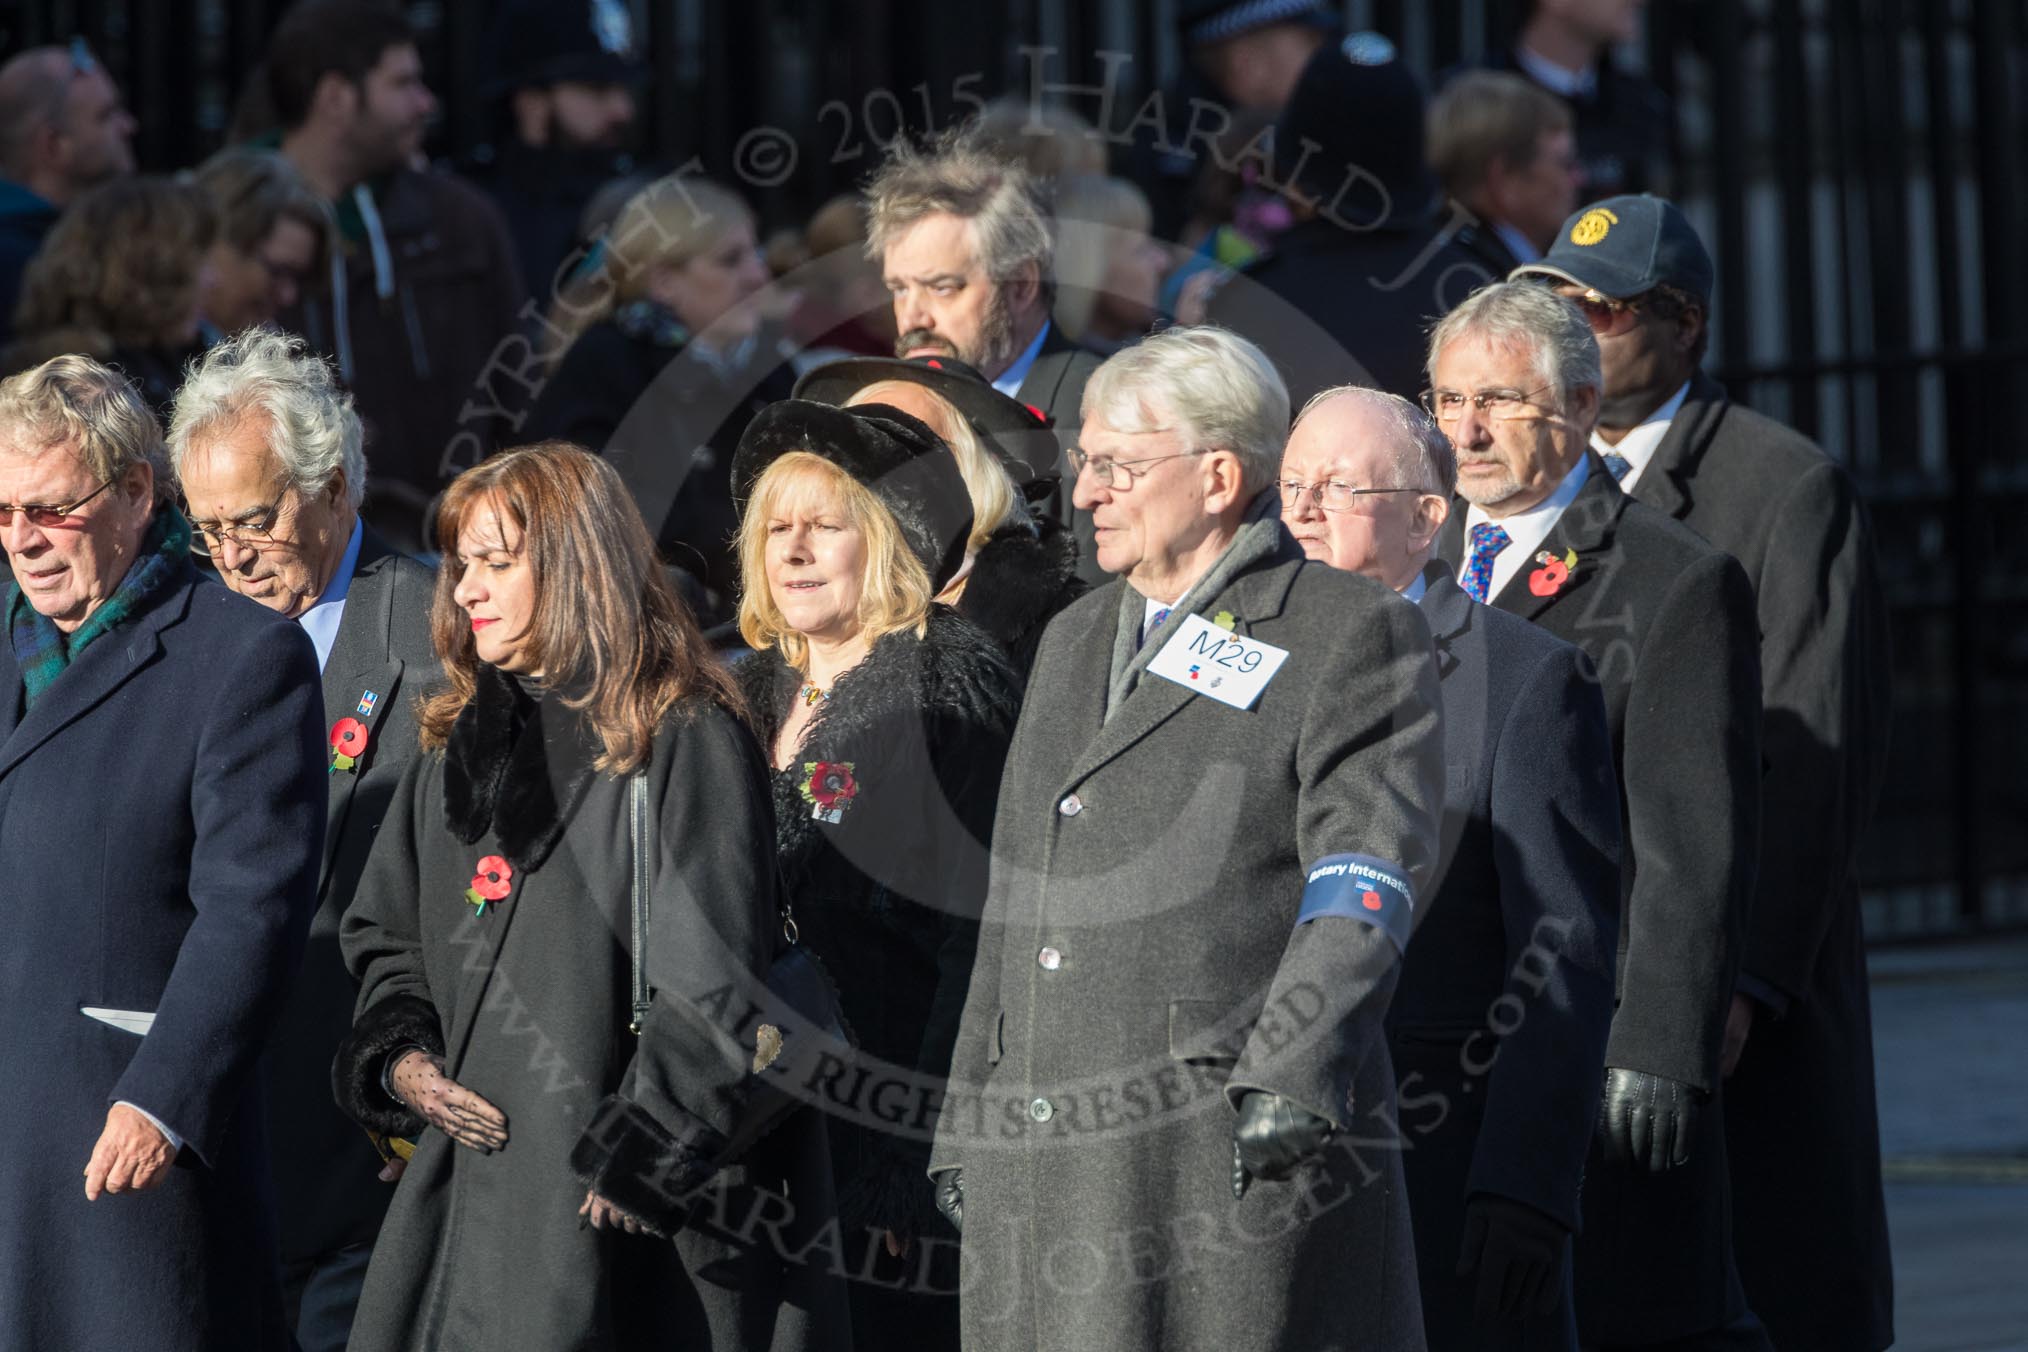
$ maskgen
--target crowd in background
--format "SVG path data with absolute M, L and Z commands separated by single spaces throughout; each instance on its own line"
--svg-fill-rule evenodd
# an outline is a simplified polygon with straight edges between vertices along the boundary
M 1877 786 L 1885 643 L 1862 512 L 1837 465 L 1704 375 L 1713 264 L 1667 186 L 1667 104 L 1614 58 L 1639 25 L 1636 0 L 1539 0 L 1491 65 L 1422 81 L 1380 34 L 1345 32 L 1317 0 L 1179 3 L 1188 70 L 1166 116 L 1117 147 L 1065 109 L 1003 98 L 943 138 L 897 142 L 859 188 L 771 231 L 734 181 L 632 161 L 642 75 L 620 5 L 511 0 L 493 17 L 486 87 L 500 135 L 478 164 L 433 166 L 423 144 L 435 107 L 411 27 L 373 0 L 302 0 L 283 14 L 220 152 L 178 174 L 136 174 L 120 92 L 83 42 L 20 53 L 0 67 L 0 532 L 9 571 L 0 737 L 6 873 L 49 879 L 132 824 L 139 926 L 70 933 L 45 882 L 28 889 L 16 1073 L 86 1066 L 49 1112 L 0 1114 L 0 1137 L 25 1158 L 89 1151 L 82 1213 L 67 1166 L 0 1191 L 0 1335 L 184 1347 L 839 1347 L 1884 1348 L 1892 1326 L 1851 851 Z M 79 786 L 76 767 L 122 756 L 134 721 L 156 772 L 143 787 Z M 779 1055 L 823 1112 L 763 1110 Z M 154 1191 L 146 1216 L 98 1198 Z M 1376 1111 L 1397 1140 L 1368 1161 Z

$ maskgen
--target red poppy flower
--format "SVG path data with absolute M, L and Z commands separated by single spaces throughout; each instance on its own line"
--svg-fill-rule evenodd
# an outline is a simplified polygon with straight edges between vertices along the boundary
M 1538 596 L 1551 596 L 1563 585 L 1568 575 L 1567 566 L 1560 560 L 1554 560 L 1529 574 L 1529 586 L 1532 594 Z
M 360 720 L 348 716 L 339 720 L 332 725 L 329 736 L 330 745 L 334 753 L 357 760 L 366 749 L 368 738 L 367 728 Z
M 857 786 L 852 763 L 817 762 L 810 765 L 811 774 L 804 790 L 805 796 L 822 810 L 831 811 L 857 796 Z
M 496 854 L 482 858 L 478 863 L 471 884 L 471 890 L 487 900 L 494 901 L 505 899 L 512 889 L 513 868 L 505 859 Z

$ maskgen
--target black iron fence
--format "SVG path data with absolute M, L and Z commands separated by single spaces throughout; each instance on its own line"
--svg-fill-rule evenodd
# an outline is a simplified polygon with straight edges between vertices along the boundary
M 2016 767 L 2028 759 L 2028 550 L 2005 528 L 2028 507 L 2028 458 L 2003 439 L 2012 382 L 2024 378 L 2023 127 L 2028 0 L 1654 0 L 1639 49 L 1625 54 L 1673 98 L 1676 125 L 1669 185 L 1711 242 L 1720 273 L 1713 360 L 1738 397 L 1809 432 L 1852 469 L 1871 505 L 1895 618 L 1897 705 L 1891 776 L 1864 859 L 1871 933 L 1881 937 L 2028 925 L 2028 797 Z M 638 43 L 653 72 L 645 90 L 643 157 L 672 165 L 698 156 L 707 172 L 744 182 L 769 224 L 787 224 L 862 177 L 902 128 L 943 127 L 994 95 L 1026 92 L 1041 60 L 1049 83 L 1114 87 L 1119 119 L 1179 73 L 1172 0 L 833 0 L 632 0 Z M 223 141 L 240 88 L 284 3 L 266 0 L 0 0 L 5 49 L 85 35 L 119 78 L 141 120 L 140 155 L 149 168 L 189 165 Z M 485 141 L 494 123 L 478 97 L 489 4 L 410 3 L 443 112 L 434 150 L 454 160 Z M 1514 31 L 1516 0 L 1349 0 L 1346 23 L 1385 31 L 1425 72 L 1475 60 Z

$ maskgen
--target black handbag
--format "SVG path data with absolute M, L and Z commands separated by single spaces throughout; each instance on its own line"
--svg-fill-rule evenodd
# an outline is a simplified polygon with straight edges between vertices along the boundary
M 796 1089 L 827 1056 L 849 1065 L 856 1054 L 856 1041 L 841 1009 L 836 988 L 817 956 L 801 945 L 791 909 L 785 899 L 781 912 L 783 947 L 763 977 L 767 998 L 755 1035 L 755 1055 L 746 1081 L 746 1102 L 718 1162 L 731 1163 L 805 1103 Z M 649 923 L 648 900 L 653 843 L 645 776 L 637 773 L 631 781 L 630 843 L 634 864 L 631 882 L 631 1030 L 638 1038 L 654 1001 L 645 968 Z

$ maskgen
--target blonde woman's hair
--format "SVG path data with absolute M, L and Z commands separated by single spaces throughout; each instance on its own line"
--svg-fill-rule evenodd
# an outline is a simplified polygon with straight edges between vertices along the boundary
M 680 267 L 715 248 L 737 224 L 754 225 L 753 211 L 736 192 L 708 180 L 675 174 L 654 181 L 627 200 L 587 264 L 560 286 L 551 313 L 551 325 L 568 337 L 556 350 L 552 370 L 586 329 L 610 317 L 618 308 L 643 298 L 656 267 Z
M 781 456 L 762 473 L 751 490 L 737 540 L 742 586 L 738 620 L 741 637 L 756 651 L 774 646 L 793 669 L 807 668 L 808 641 L 790 626 L 775 602 L 767 575 L 766 554 L 769 519 L 794 498 L 834 494 L 841 514 L 865 539 L 865 559 L 858 616 L 861 633 L 871 642 L 890 633 L 911 630 L 920 636 L 925 632 L 935 590 L 928 572 L 906 543 L 894 517 L 868 488 L 832 463 L 810 452 L 796 451 Z
M 1057 193 L 1055 274 L 1057 286 L 1053 317 L 1066 336 L 1077 342 L 1083 338 L 1103 293 L 1115 251 L 1126 236 L 1147 235 L 1152 227 L 1152 212 L 1144 192 L 1127 180 L 1099 175 L 1070 178 L 1060 185 Z
M 1013 482 L 998 457 L 984 447 L 970 423 L 949 400 L 922 385 L 902 380 L 883 380 L 864 387 L 847 400 L 847 407 L 876 403 L 891 404 L 894 396 L 917 396 L 926 398 L 935 416 L 924 420 L 948 447 L 955 458 L 972 506 L 974 526 L 965 546 L 968 554 L 974 553 L 1008 523 L 1028 521 L 1025 506 Z

